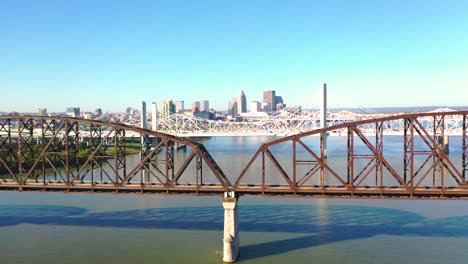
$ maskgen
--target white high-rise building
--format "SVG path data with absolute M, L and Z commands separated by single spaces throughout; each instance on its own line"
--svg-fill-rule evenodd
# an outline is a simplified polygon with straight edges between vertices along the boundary
M 154 102 L 153 101 L 151 108 L 151 129 L 154 131 L 158 130 L 157 129 L 157 104 Z
M 183 112 L 185 108 L 184 107 L 184 101 L 182 100 L 178 101 L 174 101 L 175 109 L 176 113 L 181 113 Z
M 258 101 L 251 101 L 250 108 L 250 112 L 254 113 L 261 112 L 262 110 L 262 104 Z
M 208 100 L 204 100 L 200 102 L 200 111 L 204 111 L 208 112 L 209 110 L 209 102 Z

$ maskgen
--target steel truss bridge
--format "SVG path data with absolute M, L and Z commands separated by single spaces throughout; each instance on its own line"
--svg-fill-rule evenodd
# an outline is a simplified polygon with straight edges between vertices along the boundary
M 225 136 L 248 135 L 266 135 L 287 136 L 302 133 L 320 128 L 320 112 L 316 111 L 296 113 L 290 113 L 285 111 L 275 116 L 270 116 L 252 121 L 237 122 L 217 121 L 200 118 L 179 114 L 174 114 L 164 118 L 158 118 L 156 124 L 156 131 L 183 137 L 198 136 Z M 359 113 L 347 111 L 331 111 L 327 113 L 327 125 L 331 126 L 370 119 L 386 117 L 389 114 L 363 112 Z M 459 134 L 462 127 L 462 121 L 461 116 L 453 115 L 445 119 L 446 124 L 445 131 L 446 134 Z M 387 121 L 384 129 L 384 134 L 394 134 L 403 135 L 404 127 L 404 120 L 400 119 L 395 119 Z M 426 127 L 433 126 L 433 118 L 427 117 L 419 119 Z M 360 125 L 363 131 L 373 131 L 372 123 Z M 336 136 L 346 132 L 345 129 L 337 129 L 333 131 Z M 450 112 L 455 110 L 445 108 L 436 110 L 436 112 Z
M 296 197 L 398 198 L 411 199 L 468 199 L 467 173 L 468 167 L 468 111 L 407 114 L 342 123 L 323 129 L 315 129 L 279 139 L 263 144 L 250 160 L 246 161 L 239 175 L 226 174 L 203 145 L 176 136 L 121 124 L 72 118 L 27 116 L 0 117 L 0 190 L 27 191 L 104 192 L 123 193 L 151 193 L 217 195 L 234 192 L 238 195 L 272 195 Z M 326 150 L 327 135 L 337 131 L 343 135 L 332 145 L 337 151 Z M 455 143 L 451 147 L 452 154 L 446 154 L 444 140 L 448 134 Z M 395 136 L 388 132 L 395 128 L 398 123 L 403 135 Z M 186 146 L 186 152 L 179 153 L 176 146 Z M 126 155 L 133 147 L 140 154 Z M 130 134 L 138 136 L 137 140 L 128 138 Z M 232 160 L 240 158 L 233 156 Z

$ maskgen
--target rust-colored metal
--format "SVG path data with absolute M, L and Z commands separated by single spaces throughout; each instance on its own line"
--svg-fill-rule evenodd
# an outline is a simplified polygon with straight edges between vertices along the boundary
M 376 134 L 375 139 L 376 137 L 376 148 L 379 155 L 383 156 L 384 154 L 384 142 L 383 138 L 384 138 L 383 132 L 384 128 L 384 122 L 377 122 L 375 123 L 376 129 Z M 383 169 L 382 162 L 378 159 L 376 157 L 375 162 L 375 186 L 378 186 L 381 188 L 383 187 Z M 379 181 L 380 181 L 380 185 L 379 185 Z
M 240 195 L 278 195 L 290 197 L 339 197 L 372 198 L 439 199 L 468 199 L 467 171 L 468 167 L 468 111 L 444 113 L 420 113 L 386 117 L 341 124 L 282 138 L 262 145 L 232 184 L 210 154 L 203 145 L 170 135 L 135 127 L 99 121 L 62 117 L 46 117 L 30 116 L 0 117 L 0 190 L 43 191 L 86 191 L 123 193 L 132 192 L 209 195 L 217 195 L 231 190 Z M 442 142 L 449 116 L 462 115 L 463 122 L 461 130 L 461 167 L 457 166 L 444 151 Z M 392 120 L 400 120 L 403 124 L 402 153 L 403 169 L 395 169 L 394 158 L 384 152 L 385 143 L 384 126 Z M 342 163 L 338 165 L 334 157 L 327 157 L 325 142 L 328 133 L 347 130 Z M 128 163 L 127 144 L 133 137 L 139 145 L 140 153 L 132 163 Z M 290 146 L 286 153 L 272 153 L 273 146 L 285 143 Z M 312 136 L 319 136 L 320 146 L 314 145 L 305 139 Z M 258 183 L 244 182 L 247 174 L 259 177 Z M 176 155 L 178 146 L 187 146 L 187 154 Z M 427 118 L 433 119 L 433 128 L 422 124 Z M 279 175 L 282 183 L 271 183 L 274 175 Z M 292 161 L 291 170 L 284 168 L 285 160 Z M 306 166 L 305 174 L 298 170 L 299 166 Z
M 467 132 L 468 124 L 468 119 L 466 114 L 463 115 L 462 134 L 462 165 L 461 163 L 462 169 L 462 175 L 466 182 L 467 180 L 468 160 L 468 136 Z
M 257 194 L 268 195 L 291 195 L 295 197 L 311 196 L 316 197 L 391 198 L 422 199 L 426 198 L 431 199 L 468 198 L 468 187 L 466 183 L 466 172 L 468 168 L 468 136 L 465 132 L 468 126 L 467 111 L 444 113 L 425 113 L 407 114 L 340 124 L 323 129 L 316 130 L 282 138 L 263 144 L 242 172 L 232 190 L 240 194 L 253 195 Z M 273 162 L 273 166 L 266 168 L 261 168 L 262 184 L 258 186 L 242 182 L 244 176 L 253 170 L 253 165 L 261 153 L 272 154 L 267 150 L 276 145 L 287 143 L 292 142 L 292 175 L 288 175 L 277 163 Z M 456 115 L 463 115 L 462 164 L 461 169 L 455 167 L 448 154 L 445 153 L 440 140 L 445 135 L 446 117 Z M 384 151 L 384 126 L 395 120 L 401 120 L 403 127 L 402 143 L 403 147 L 403 170 L 397 170 L 390 161 L 388 156 Z M 326 134 L 346 130 L 346 159 L 345 164 L 336 165 L 328 162 L 322 146 Z M 286 179 L 293 179 L 285 185 L 265 185 L 263 178 L 266 169 L 275 170 Z M 315 154 L 312 147 L 305 143 L 302 139 L 319 135 L 321 144 L 320 155 Z M 310 156 L 311 160 L 297 160 L 297 146 L 301 146 Z M 311 169 L 302 177 L 298 177 L 296 167 L 303 164 L 312 165 Z M 318 186 L 308 182 L 314 174 L 320 172 L 320 180 Z M 433 118 L 434 127 L 422 126 L 421 119 Z M 371 154 L 361 153 L 361 145 L 357 151 L 356 140 L 360 140 Z M 325 179 L 325 175 L 333 175 L 335 184 Z M 434 175 L 432 183 L 425 179 L 432 171 Z M 375 171 L 375 179 L 371 180 L 368 176 Z M 372 135 L 368 130 L 372 123 L 374 130 Z M 420 139 L 421 144 L 416 147 L 416 138 Z M 446 180 L 447 176 L 454 180 L 449 184 Z M 375 136 L 375 143 L 371 143 L 371 136 Z M 344 165 L 344 172 L 337 168 Z M 418 162 L 416 166 L 416 156 L 418 156 Z M 358 161 L 360 169 L 357 169 Z
M 0 120 L 0 190 L 27 190 L 48 191 L 52 190 L 73 191 L 126 192 L 155 192 L 217 194 L 230 190 L 231 184 L 227 178 L 203 145 L 170 135 L 130 126 L 99 121 L 64 117 L 16 116 L 2 116 Z M 141 158 L 129 167 L 126 143 L 136 137 L 140 138 Z M 188 147 L 193 154 L 184 159 L 175 159 L 175 145 Z M 210 170 L 215 177 L 210 183 L 205 183 L 203 175 Z M 196 173 L 186 169 L 192 162 L 196 162 Z M 148 174 L 146 180 L 135 177 L 143 171 Z M 84 147 L 80 152 L 80 144 Z M 184 184 L 178 181 L 184 179 Z

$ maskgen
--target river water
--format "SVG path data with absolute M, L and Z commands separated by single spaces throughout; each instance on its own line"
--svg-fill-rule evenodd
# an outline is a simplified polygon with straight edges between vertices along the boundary
M 111 194 L 81 194 L 14 192 L 0 192 L 0 263 L 74 263 L 221 263 L 223 219 L 223 212 L 220 197 L 171 196 L 146 194 L 115 195 Z M 239 201 L 239 212 L 241 251 L 240 263 L 466 263 L 468 258 L 468 201 L 433 201 L 373 200 L 241 197 Z M 262 143 L 274 139 L 267 137 L 220 137 L 201 140 L 231 180 L 238 174 Z M 329 137 L 329 154 L 332 158 L 343 152 L 339 143 L 345 138 Z M 456 149 L 457 139 L 453 139 L 451 156 L 459 154 Z M 399 147 L 386 149 L 399 155 Z

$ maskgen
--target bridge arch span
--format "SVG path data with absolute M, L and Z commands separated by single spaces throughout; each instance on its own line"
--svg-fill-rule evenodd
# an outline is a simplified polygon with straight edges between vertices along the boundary
M 232 186 L 233 191 L 244 194 L 249 194 L 333 197 L 416 198 L 465 198 L 468 194 L 467 176 L 468 164 L 468 139 L 467 135 L 468 119 L 468 111 L 454 111 L 452 112 L 418 113 L 397 115 L 345 123 L 281 138 L 264 144 L 260 147 Z M 454 142 L 449 149 L 449 138 Z M 327 140 L 331 143 L 331 148 L 327 148 Z M 387 144 L 393 147 L 386 148 Z
M 205 147 L 201 144 L 171 135 L 123 124 L 67 117 L 15 116 L 1 116 L 0 121 L 0 189 L 23 190 L 93 191 L 126 192 L 172 192 L 209 194 L 229 191 L 231 184 Z M 179 150 L 184 150 L 187 154 L 180 158 L 176 158 L 174 153 Z

